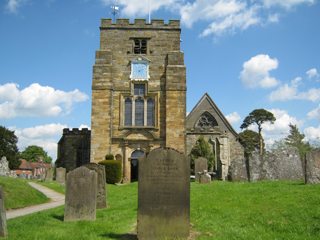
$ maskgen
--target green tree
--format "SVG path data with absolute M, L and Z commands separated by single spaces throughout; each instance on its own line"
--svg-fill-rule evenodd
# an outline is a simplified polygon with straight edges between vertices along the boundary
M 52 161 L 52 159 L 42 147 L 34 145 L 30 145 L 32 146 L 28 146 L 25 150 L 21 152 L 20 157 L 28 161 L 33 162 L 38 162 L 36 161 L 42 160 L 47 163 L 51 163 Z
M 285 143 L 290 146 L 296 147 L 298 149 L 301 159 L 305 158 L 304 157 L 307 152 L 311 151 L 312 148 L 308 142 L 304 142 L 303 140 L 305 137 L 305 135 L 301 133 L 300 132 L 297 126 L 290 123 L 289 125 L 290 129 L 290 133 L 289 134 L 285 139 Z
M 205 140 L 203 136 L 200 136 L 196 142 L 195 146 L 192 149 L 190 153 L 190 157 L 191 161 L 190 163 L 191 165 L 191 169 L 194 169 L 194 162 L 196 158 L 202 157 L 206 158 L 208 161 L 208 167 L 209 169 L 213 169 L 214 165 L 214 155 L 212 151 L 212 148 L 209 143 Z
M 243 146 L 245 151 L 246 156 L 250 156 L 255 150 L 259 150 L 260 148 L 260 138 L 258 133 L 254 131 L 250 130 L 247 129 L 240 133 L 239 134 L 239 138 L 240 142 Z
M 258 128 L 260 152 L 260 155 L 264 154 L 263 153 L 264 147 L 262 133 L 261 135 L 262 129 L 262 124 L 266 122 L 270 122 L 272 124 L 274 123 L 276 119 L 272 113 L 264 109 L 255 109 L 245 118 L 241 126 L 240 127 L 241 129 L 245 129 L 247 128 L 254 123 L 257 124 Z
M 2 126 L 0 126 L 0 158 L 4 155 L 7 159 L 9 163 L 9 168 L 12 169 L 16 169 L 20 166 L 21 162 L 19 159 L 19 152 L 17 147 L 17 143 L 18 139 L 14 132 L 15 131 L 11 131 L 6 128 Z

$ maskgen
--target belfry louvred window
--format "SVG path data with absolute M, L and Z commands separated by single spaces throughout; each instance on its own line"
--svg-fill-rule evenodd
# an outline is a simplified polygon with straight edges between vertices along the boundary
M 134 54 L 147 54 L 147 40 L 145 39 L 134 39 Z

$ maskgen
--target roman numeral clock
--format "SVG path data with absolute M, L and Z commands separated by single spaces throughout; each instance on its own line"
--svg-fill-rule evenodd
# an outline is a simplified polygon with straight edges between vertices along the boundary
M 130 79 L 132 80 L 141 81 L 145 81 L 149 80 L 150 76 L 149 75 L 149 61 L 141 58 L 139 58 L 136 60 L 131 61 L 131 72 Z

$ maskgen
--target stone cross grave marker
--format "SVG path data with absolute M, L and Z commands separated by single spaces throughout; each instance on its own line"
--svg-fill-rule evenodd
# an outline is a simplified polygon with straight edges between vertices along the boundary
M 6 211 L 4 205 L 4 193 L 1 186 L 0 187 L 0 237 L 7 237 L 8 233 L 7 231 L 6 216 Z
M 178 239 L 186 239 L 189 235 L 190 213 L 190 170 L 189 163 L 184 155 L 173 149 L 167 148 L 159 148 L 150 152 L 146 158 L 139 159 L 138 201 L 138 217 L 137 234 L 139 240 Z
M 201 172 L 201 173 L 205 170 L 207 171 L 208 170 L 208 166 L 207 159 L 202 157 L 198 157 L 200 158 L 195 159 L 195 180 L 199 182 L 200 178 L 200 176 L 199 172 Z
M 105 208 L 107 207 L 106 198 L 106 182 L 105 167 L 102 165 L 101 165 L 94 163 L 90 163 L 85 165 L 84 166 L 91 170 L 94 170 L 97 174 L 97 208 L 100 209 Z
M 67 174 L 66 193 L 65 200 L 65 204 L 64 221 L 92 220 L 96 220 L 96 212 L 97 178 L 97 173 L 83 166 L 78 168 L 77 168 Z
M 61 184 L 65 184 L 66 176 L 66 169 L 61 167 L 57 168 L 56 169 L 56 181 Z

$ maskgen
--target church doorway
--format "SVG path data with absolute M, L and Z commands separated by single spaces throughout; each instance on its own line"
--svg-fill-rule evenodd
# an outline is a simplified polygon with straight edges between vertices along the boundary
M 138 179 L 138 159 L 144 156 L 144 151 L 140 150 L 135 150 L 131 155 L 131 182 L 137 181 Z

